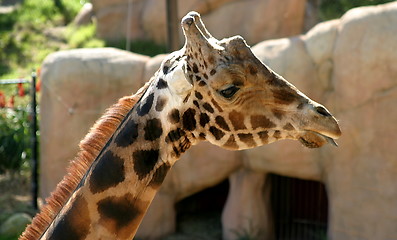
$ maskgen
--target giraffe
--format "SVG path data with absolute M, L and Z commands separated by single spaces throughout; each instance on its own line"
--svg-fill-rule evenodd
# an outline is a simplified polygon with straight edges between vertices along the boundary
M 326 108 L 310 99 L 256 58 L 242 37 L 237 36 L 220 40 L 215 39 L 206 29 L 198 13 L 190 12 L 182 19 L 181 24 L 186 40 L 182 49 L 170 54 L 162 63 L 159 70 L 135 95 L 122 98 L 100 118 L 80 144 L 80 151 L 69 167 L 68 173 L 52 194 L 47 203 L 19 239 L 129 239 L 133 238 L 146 211 L 169 170 L 186 150 L 201 141 L 207 141 L 230 150 L 238 150 L 247 149 L 284 139 L 296 139 L 309 148 L 320 147 L 327 143 L 336 144 L 334 140 L 340 136 L 341 132 L 337 121 Z

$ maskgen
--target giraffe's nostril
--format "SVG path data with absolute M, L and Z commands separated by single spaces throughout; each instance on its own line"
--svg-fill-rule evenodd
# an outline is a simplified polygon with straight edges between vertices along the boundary
M 322 115 L 323 116 L 327 117 L 332 116 L 325 108 L 321 106 L 316 106 L 318 107 L 315 107 L 316 112 Z

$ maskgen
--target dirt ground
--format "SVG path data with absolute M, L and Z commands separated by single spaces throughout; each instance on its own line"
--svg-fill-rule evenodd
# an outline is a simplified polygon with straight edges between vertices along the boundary
M 6 174 L 1 174 L 0 177 L 0 225 L 12 215 L 16 213 L 26 213 L 33 217 L 36 213 L 31 203 L 30 184 L 28 176 L 19 175 L 13 176 Z M 2 236 L 0 236 L 0 240 L 3 240 Z
M 35 214 L 35 210 L 31 207 L 30 183 L 28 177 L 20 175 L 21 176 L 13 176 L 2 174 L 0 177 L 0 223 L 2 223 L 6 217 L 13 213 L 22 212 L 30 214 L 30 215 Z

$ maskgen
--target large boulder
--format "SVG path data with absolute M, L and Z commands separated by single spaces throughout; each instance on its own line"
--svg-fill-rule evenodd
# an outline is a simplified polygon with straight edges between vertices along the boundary
M 188 0 L 184 1 L 178 1 L 178 19 L 182 18 L 187 12 L 194 10 L 201 13 L 204 21 L 209 27 L 210 32 L 217 38 L 221 38 L 239 34 L 244 36 L 247 41 L 252 44 L 266 39 L 283 37 L 295 35 L 301 33 L 304 27 L 305 10 L 306 0 L 284 0 L 282 5 L 276 0 L 253 0 L 249 1 L 241 0 L 210 0 L 206 1 L 196 0 Z M 124 39 L 128 32 L 130 39 L 148 39 L 160 44 L 165 44 L 167 38 L 166 15 L 166 10 L 165 1 L 151 0 L 119 0 L 115 1 L 91 0 L 97 21 L 97 32 L 99 37 L 109 40 L 117 40 Z M 130 14 L 127 13 L 130 8 Z
M 120 97 L 131 94 L 143 84 L 143 76 L 145 64 L 150 59 L 148 57 L 111 48 L 101 49 L 80 49 L 56 52 L 46 58 L 42 66 L 41 76 L 43 87 L 40 105 L 40 126 L 41 134 L 40 151 L 41 155 L 40 174 L 40 195 L 44 197 L 48 196 L 65 174 L 65 170 L 68 165 L 69 160 L 73 159 L 78 150 L 78 144 L 93 124 L 101 115 L 107 107 L 116 102 Z
M 282 142 L 245 152 L 246 165 L 253 169 L 264 173 L 273 172 L 289 176 L 316 179 L 326 184 L 329 200 L 329 226 L 328 231 L 329 239 L 394 239 L 397 235 L 397 189 L 394 185 L 397 181 L 397 151 L 394 140 L 397 129 L 397 112 L 395 108 L 397 97 L 396 85 L 397 73 L 397 53 L 391 49 L 397 49 L 397 2 L 388 4 L 354 9 L 348 12 L 340 19 L 318 25 L 305 35 L 299 38 L 304 44 L 305 51 L 297 50 L 302 45 L 293 43 L 294 39 L 283 39 L 272 43 L 266 42 L 257 45 L 253 49 L 262 60 L 271 64 L 274 68 L 311 97 L 325 104 L 339 119 L 343 134 L 339 142 L 339 148 L 327 146 L 317 150 L 304 150 L 295 143 Z M 310 62 L 305 70 L 300 69 L 303 64 L 298 59 Z M 271 60 L 275 57 L 286 61 L 281 64 Z M 289 55 L 292 52 L 300 51 L 302 55 Z M 307 162 L 313 167 L 307 169 Z M 285 41 L 290 42 L 286 48 Z M 284 57 L 288 55 L 290 60 Z
M 31 223 L 32 219 L 28 214 L 24 213 L 15 213 L 3 222 L 0 226 L 0 236 L 4 237 L 4 239 L 15 239 L 23 232 L 27 225 Z
M 350 11 L 342 17 L 340 27 L 333 54 L 334 67 L 333 74 L 334 91 L 330 94 L 329 101 L 336 111 L 340 119 L 345 135 L 340 142 L 340 148 L 333 153 L 334 157 L 323 162 L 324 181 L 327 185 L 328 190 L 332 200 L 330 204 L 330 238 L 335 239 L 394 239 L 397 235 L 397 188 L 395 184 L 397 180 L 397 151 L 395 141 L 395 134 L 397 130 L 397 113 L 396 109 L 397 97 L 396 85 L 397 81 L 397 53 L 393 50 L 397 48 L 397 2 L 388 4 L 355 9 Z

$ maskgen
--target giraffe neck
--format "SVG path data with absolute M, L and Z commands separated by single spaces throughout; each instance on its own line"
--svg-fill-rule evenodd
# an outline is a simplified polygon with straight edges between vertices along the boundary
M 96 239 L 103 238 L 132 239 L 146 211 L 170 168 L 180 156 L 184 152 L 196 141 L 192 132 L 185 131 L 183 123 L 188 124 L 189 118 L 184 120 L 177 109 L 171 109 L 172 104 L 167 104 L 168 99 L 166 89 L 161 94 L 157 94 L 161 88 L 161 84 L 166 84 L 158 77 L 149 87 L 141 99 L 127 115 L 114 133 L 84 176 L 68 201 L 43 235 L 42 239 Z

